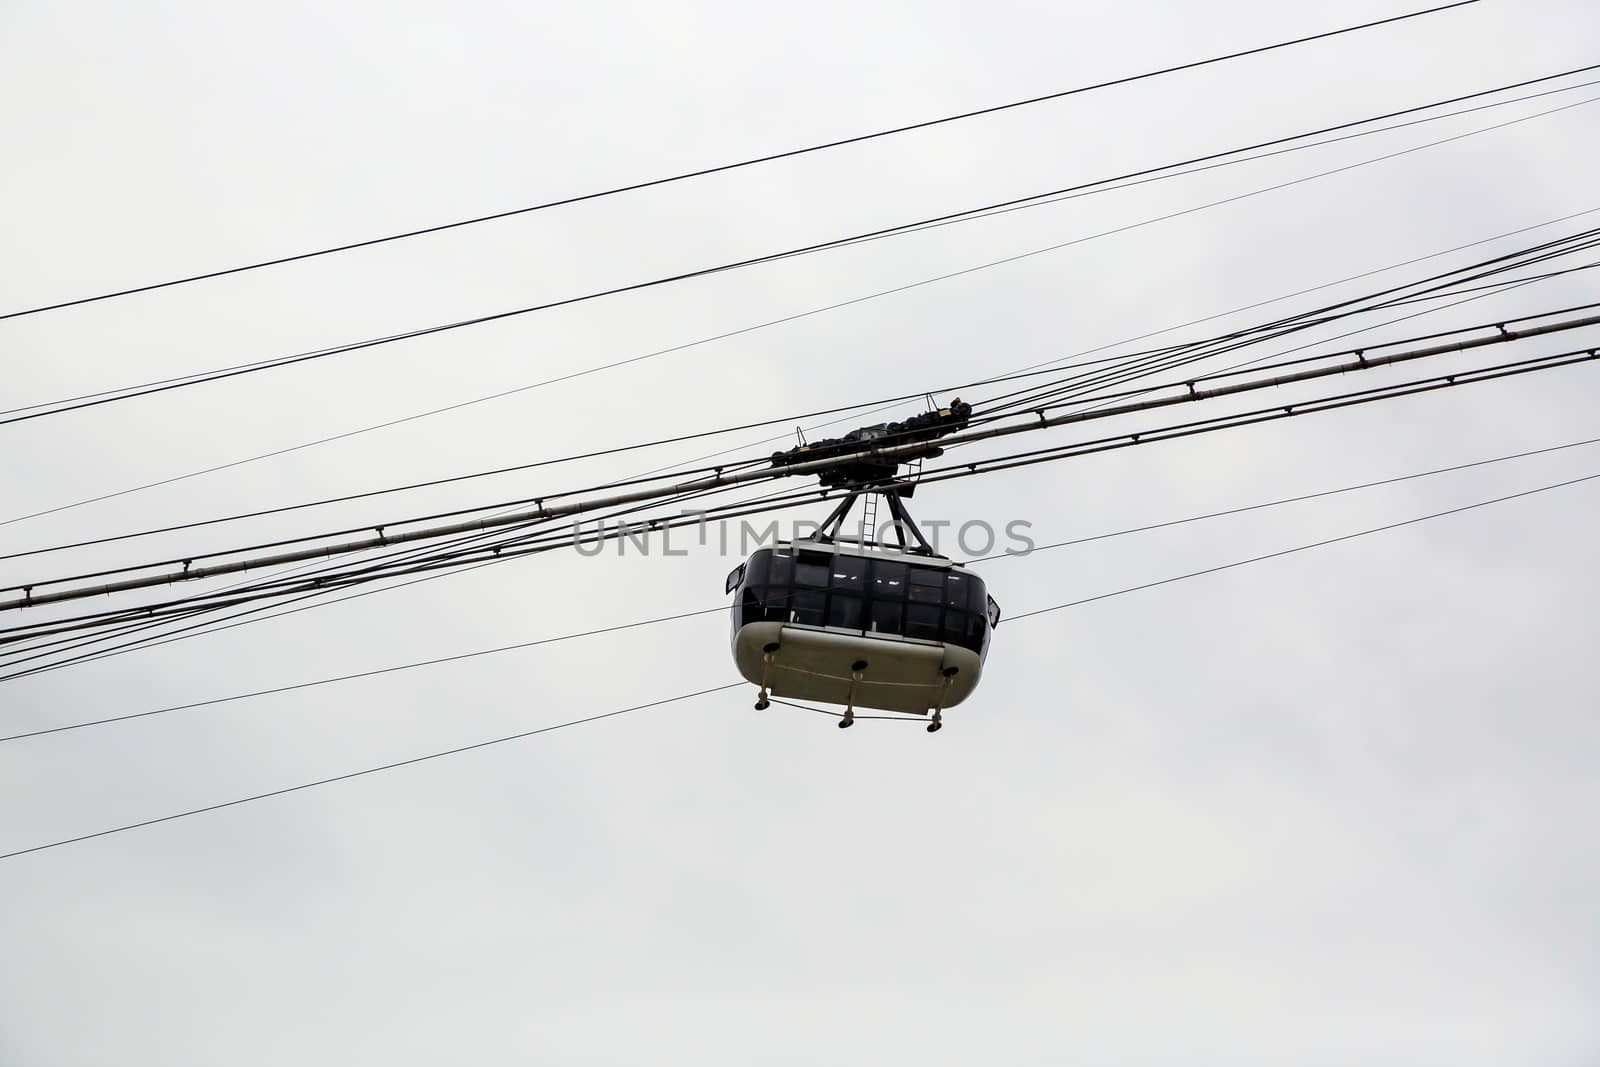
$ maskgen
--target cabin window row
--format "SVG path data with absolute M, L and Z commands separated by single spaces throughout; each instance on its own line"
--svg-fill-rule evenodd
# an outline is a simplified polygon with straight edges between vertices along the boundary
M 987 631 L 987 597 L 982 580 L 971 574 L 907 562 L 779 548 L 759 550 L 743 569 L 735 606 L 735 627 L 761 620 L 833 627 L 946 642 L 981 652 Z

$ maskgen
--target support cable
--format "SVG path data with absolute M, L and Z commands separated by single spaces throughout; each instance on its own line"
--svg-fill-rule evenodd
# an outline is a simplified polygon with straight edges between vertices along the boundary
M 408 766 L 590 722 L 744 687 L 748 683 L 736 682 L 488 740 L 447 749 L 245 797 L 1 853 L 0 861 L 54 848 L 291 793 Z M 1600 474 L 1592 474 L 1360 531 L 1145 584 L 1022 613 L 1006 620 L 1012 626 L 1023 620 L 1133 592 L 1141 591 L 1359 538 L 1599 479 Z
M 1100 452 L 1187 437 L 1223 429 L 1231 429 L 1294 416 L 1336 410 L 1345 407 L 1571 365 L 1600 358 L 1600 351 L 1588 349 L 1418 380 L 1307 401 L 1175 425 L 1040 450 L 999 456 L 924 473 L 923 482 L 944 481 L 1084 456 Z M 571 546 L 575 541 L 569 537 L 525 545 L 512 551 L 494 553 L 493 562 Z M 412 567 L 406 573 L 461 567 L 464 561 L 458 557 Z M 667 529 L 700 520 L 695 515 L 656 520 L 656 529 Z M 723 518 L 772 510 L 758 505 L 744 510 L 718 512 Z
M 384 532 L 344 543 L 294 549 L 267 556 L 195 567 L 186 565 L 181 571 L 114 581 L 83 588 L 37 592 L 42 587 L 70 582 L 71 578 L 39 580 L 22 587 L 23 597 L 0 601 L 0 610 L 12 610 L 205 578 L 385 546 L 468 533 L 532 520 L 574 517 L 592 511 L 742 483 L 811 474 L 867 458 L 898 459 L 927 450 L 926 441 L 868 448 L 848 455 L 798 462 L 779 468 L 748 469 L 703 477 L 669 486 L 636 489 L 593 500 L 580 500 L 538 505 L 534 510 L 392 533 Z M 1174 396 L 1132 401 L 1091 411 L 1044 415 L 1053 405 L 1043 405 L 1037 416 L 1014 425 L 990 426 L 949 435 L 940 442 L 945 449 L 969 443 L 1178 404 L 1195 402 L 1335 375 L 1349 374 L 1438 355 L 1599 325 L 1600 314 L 1565 321 L 1385 355 L 1360 354 L 1356 360 L 1207 389 L 1193 388 Z
M 155 709 L 0 736 L 0 743 L 4 743 L 207 707 L 221 704 L 488 656 L 723 612 L 727 610 L 726 603 L 707 608 L 427 659 Z M 1030 557 L 1036 553 L 1185 525 L 1416 480 L 1599 444 L 1600 438 L 1590 438 L 1334 488 L 1219 510 L 1032 547 L 1025 553 L 1001 553 L 964 560 L 966 566 L 1006 559 Z

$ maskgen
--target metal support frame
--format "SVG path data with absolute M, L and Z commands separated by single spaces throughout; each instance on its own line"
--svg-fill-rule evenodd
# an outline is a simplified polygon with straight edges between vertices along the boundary
M 839 534 L 850 511 L 862 494 L 876 494 L 885 500 L 893 520 L 893 528 L 899 548 L 904 552 L 933 556 L 939 555 L 919 530 L 903 503 L 903 490 L 911 488 L 892 484 L 878 487 L 866 487 L 851 490 L 822 522 L 814 540 L 823 543 L 835 543 L 839 538 Z M 862 544 L 877 544 L 863 538 Z
M 854 490 L 847 493 L 821 523 L 815 539 L 825 543 L 835 541 L 842 526 L 849 512 L 861 494 L 862 490 Z

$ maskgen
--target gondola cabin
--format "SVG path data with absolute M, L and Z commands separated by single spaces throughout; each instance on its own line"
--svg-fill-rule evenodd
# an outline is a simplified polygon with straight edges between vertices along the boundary
M 940 556 L 881 545 L 801 540 L 760 549 L 727 577 L 727 591 L 732 593 L 732 647 L 741 676 L 762 688 L 757 707 L 765 707 L 767 694 L 846 707 L 840 726 L 849 726 L 856 707 L 922 716 L 934 713 L 930 731 L 938 730 L 941 710 L 961 703 L 977 686 L 999 609 L 978 576 L 960 564 Z

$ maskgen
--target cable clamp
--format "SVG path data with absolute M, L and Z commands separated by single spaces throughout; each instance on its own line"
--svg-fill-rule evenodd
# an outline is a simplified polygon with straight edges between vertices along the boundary
M 1358 349 L 1353 352 L 1358 362 L 1362 367 L 1366 367 L 1370 366 L 1369 362 L 1366 357 L 1363 350 Z
M 1496 327 L 1500 332 L 1502 338 L 1510 337 L 1510 333 L 1507 329 L 1505 325 L 1497 322 Z
M 1039 409 L 1034 412 L 1038 417 L 1042 426 L 1048 422 L 1043 409 Z
M 1188 390 L 1190 398 L 1193 399 L 1197 397 L 1197 395 L 1194 381 L 1188 381 L 1184 383 Z
M 182 561 L 183 565 L 183 572 L 186 576 L 190 572 L 192 565 L 192 559 L 186 559 Z
M 378 526 L 374 528 L 379 540 L 380 544 L 386 545 L 388 544 L 385 532 L 386 526 Z
M 32 585 L 23 587 L 24 596 L 23 601 L 24 606 L 32 606 Z

